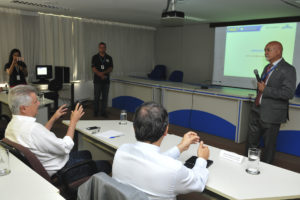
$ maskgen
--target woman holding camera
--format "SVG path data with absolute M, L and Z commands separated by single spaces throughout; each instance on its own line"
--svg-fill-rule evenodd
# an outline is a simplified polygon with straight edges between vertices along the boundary
M 25 77 L 29 76 L 28 75 L 27 67 L 25 63 L 24 62 L 24 58 L 21 57 L 21 53 L 19 49 L 12 49 L 9 56 L 9 62 L 5 65 L 4 69 L 7 73 L 9 76 L 9 83 L 10 87 L 13 87 L 22 84 L 27 84 L 26 81 Z

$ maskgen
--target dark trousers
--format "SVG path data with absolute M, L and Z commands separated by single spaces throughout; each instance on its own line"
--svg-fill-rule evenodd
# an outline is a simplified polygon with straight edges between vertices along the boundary
M 274 160 L 274 158 L 276 150 L 276 144 L 278 133 L 280 128 L 280 124 L 264 123 L 266 122 L 261 121 L 259 112 L 253 111 L 252 109 L 248 130 L 247 141 L 245 154 L 247 155 L 248 153 L 248 148 L 258 148 L 260 144 L 261 138 L 263 138 L 265 146 L 261 159 L 263 162 L 270 163 Z
M 84 151 L 79 151 L 71 152 L 69 156 L 69 159 L 65 166 L 61 169 L 65 169 L 75 165 L 83 161 L 93 160 L 90 152 L 86 150 Z M 89 172 L 90 168 L 88 166 L 84 165 L 73 170 L 68 173 L 67 180 L 68 182 L 72 182 L 76 180 L 80 179 L 89 175 L 90 171 Z M 111 165 L 108 161 L 100 160 L 98 161 L 94 161 L 96 165 L 97 169 L 97 172 L 106 172 L 104 173 L 110 174 L 111 172 Z
M 108 100 L 109 86 L 111 85 L 108 83 L 94 83 L 94 114 L 97 114 L 99 112 L 99 108 L 100 96 L 102 96 L 101 101 L 101 109 L 100 113 L 103 114 L 106 112 L 106 111 Z

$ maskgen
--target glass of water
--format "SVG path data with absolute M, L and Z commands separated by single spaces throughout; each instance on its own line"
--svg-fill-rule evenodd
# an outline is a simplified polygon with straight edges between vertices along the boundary
M 125 110 L 121 110 L 120 116 L 120 120 L 119 124 L 122 125 L 126 125 L 127 123 L 127 111 Z
M 6 175 L 10 173 L 9 160 L 9 152 L 8 150 L 1 147 L 0 148 L 0 176 L 2 176 Z
M 261 150 L 257 148 L 249 148 L 248 153 L 248 162 L 246 170 L 246 172 L 253 175 L 257 175 L 260 174 L 259 167 L 260 158 Z

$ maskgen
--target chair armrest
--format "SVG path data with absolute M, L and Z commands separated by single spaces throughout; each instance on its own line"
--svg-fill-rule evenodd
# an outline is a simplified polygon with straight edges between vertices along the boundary
M 70 171 L 71 170 L 78 168 L 85 165 L 90 166 L 93 171 L 96 172 L 97 170 L 97 168 L 95 162 L 93 160 L 89 160 L 87 161 L 83 161 L 76 164 L 70 167 L 69 167 L 61 170 L 57 173 L 64 174 Z
M 11 120 L 9 116 L 2 114 L 0 114 L 0 119 L 3 119 L 7 121 L 8 124 L 10 120 Z
M 96 173 L 97 171 L 96 163 L 92 160 L 87 160 L 89 161 L 83 161 L 76 164 L 70 167 L 66 168 L 63 169 L 57 172 L 52 178 L 57 178 L 59 182 L 66 186 L 68 186 L 69 182 L 70 183 L 77 180 L 72 180 L 74 179 L 72 176 L 71 172 L 77 170 L 80 168 L 86 166 L 86 167 L 83 174 L 76 179 L 78 180 L 84 177 L 90 176 Z

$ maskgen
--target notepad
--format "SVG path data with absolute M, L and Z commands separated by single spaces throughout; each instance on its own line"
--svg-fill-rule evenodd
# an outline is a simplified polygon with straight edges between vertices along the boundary
M 100 133 L 97 134 L 97 137 L 110 138 L 112 138 L 122 136 L 125 134 L 123 133 L 118 131 L 112 130 L 108 130 L 110 131 L 107 131 Z

